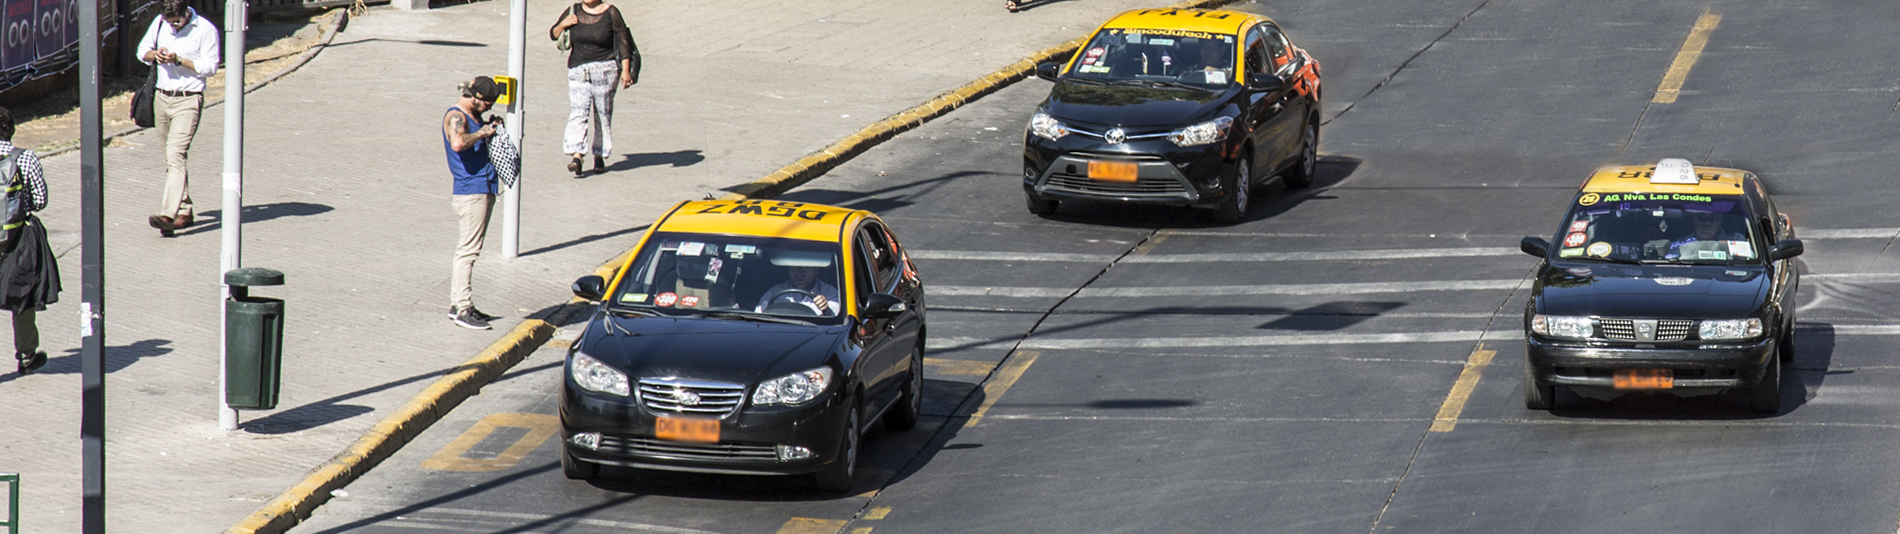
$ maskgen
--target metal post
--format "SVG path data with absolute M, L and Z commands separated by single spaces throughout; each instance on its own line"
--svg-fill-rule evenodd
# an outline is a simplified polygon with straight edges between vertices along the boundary
M 526 0 L 511 0 L 509 39 L 509 76 L 516 80 L 516 91 L 507 115 L 508 134 L 518 147 L 523 145 L 525 85 L 523 78 L 525 67 L 525 22 Z M 518 255 L 519 247 L 520 191 L 525 182 L 526 166 L 524 162 L 513 187 L 508 187 L 502 191 L 502 242 L 501 259 L 512 259 Z
M 20 525 L 19 514 L 19 475 L 15 473 L 0 473 L 0 481 L 7 482 L 9 488 L 8 492 L 9 498 L 7 522 L 0 522 L 0 526 L 6 526 L 8 534 L 18 534 Z
M 80 34 L 79 45 L 80 68 L 81 148 L 82 301 L 80 305 L 82 349 L 82 404 L 81 425 L 82 447 L 82 533 L 105 534 L 105 417 L 106 413 L 104 355 L 104 290 L 102 117 L 99 12 L 99 2 L 83 1 L 79 3 Z
M 222 245 L 218 277 L 221 287 L 219 302 L 221 339 L 220 344 L 218 407 L 220 429 L 230 431 L 237 430 L 238 412 L 228 404 L 226 367 L 229 350 L 225 302 L 231 295 L 231 287 L 224 284 L 223 274 L 241 267 L 243 119 L 245 87 L 244 73 L 246 10 L 247 3 L 243 0 L 227 0 L 226 8 L 224 49 L 226 74 L 224 142 L 223 195 L 220 222 Z

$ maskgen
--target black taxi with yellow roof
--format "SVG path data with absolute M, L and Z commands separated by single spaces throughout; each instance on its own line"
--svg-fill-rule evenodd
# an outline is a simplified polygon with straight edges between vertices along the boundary
M 1654 164 L 1599 167 L 1582 186 L 1551 242 L 1542 237 L 1524 237 L 1521 249 L 1542 259 L 1525 313 L 1527 349 L 1525 403 L 1530 409 L 1550 409 L 1559 386 L 1586 397 L 1608 398 L 1636 391 L 1690 396 L 1745 390 L 1751 410 L 1772 413 L 1781 409 L 1781 364 L 1793 360 L 1796 297 L 1800 273 L 1791 259 L 1804 251 L 1788 217 L 1779 212 L 1759 177 L 1745 170 L 1694 166 L 1689 160 L 1670 158 Z
M 1245 218 L 1252 188 L 1278 180 L 1293 188 L 1309 186 L 1315 174 L 1319 131 L 1320 63 L 1289 41 L 1274 20 L 1238 11 L 1158 8 L 1131 10 L 1108 20 L 1067 62 L 1039 64 L 1037 76 L 1055 82 L 1050 94 L 1032 115 L 1025 136 L 1023 187 L 1031 213 L 1054 213 L 1059 203 L 1069 201 L 1164 204 L 1214 208 L 1216 219 L 1231 223 Z
M 595 478 L 601 465 L 727 474 L 813 475 L 817 487 L 833 491 L 851 490 L 862 435 L 876 420 L 897 431 L 916 424 L 922 403 L 922 361 L 925 335 L 924 290 L 916 269 L 888 226 L 868 211 L 797 202 L 728 200 L 682 202 L 654 223 L 611 281 L 591 275 L 574 282 L 575 295 L 600 303 L 567 357 L 560 405 L 563 472 L 571 479 Z

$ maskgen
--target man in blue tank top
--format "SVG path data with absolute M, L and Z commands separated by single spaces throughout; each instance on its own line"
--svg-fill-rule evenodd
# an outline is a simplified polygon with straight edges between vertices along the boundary
M 496 193 L 495 172 L 490 160 L 488 139 L 496 134 L 495 126 L 483 117 L 500 95 L 500 87 L 491 77 L 480 76 L 461 86 L 461 95 L 456 105 L 445 111 L 442 126 L 444 144 L 449 169 L 453 178 L 452 204 L 459 220 L 459 236 L 454 258 L 450 288 L 451 307 L 449 315 L 458 326 L 485 331 L 490 328 L 489 321 L 495 318 L 476 310 L 472 301 L 472 271 L 474 263 L 482 248 Z

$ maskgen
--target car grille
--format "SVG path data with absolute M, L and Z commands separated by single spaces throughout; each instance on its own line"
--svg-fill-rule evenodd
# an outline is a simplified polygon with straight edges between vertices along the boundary
M 1654 341 L 1679 341 L 1687 338 L 1689 334 L 1695 327 L 1695 320 L 1668 319 L 1657 320 L 1657 329 Z M 1598 324 L 1602 337 L 1609 339 L 1634 341 L 1638 339 L 1635 327 L 1635 321 L 1630 319 L 1598 319 Z
M 598 451 L 613 454 L 700 460 L 754 460 L 777 461 L 776 448 L 769 444 L 743 443 L 728 443 L 710 444 L 670 441 L 651 438 L 615 436 L 602 434 Z
M 639 397 L 641 404 L 654 413 L 676 413 L 702 415 L 714 415 L 722 418 L 735 412 L 744 401 L 745 387 L 739 384 L 678 379 L 643 379 L 639 381 Z
M 1062 191 L 1115 196 L 1161 196 L 1176 197 L 1185 194 L 1186 189 L 1179 180 L 1163 177 L 1140 177 L 1133 183 L 1103 181 L 1090 179 L 1086 176 L 1052 173 L 1046 183 L 1049 189 Z

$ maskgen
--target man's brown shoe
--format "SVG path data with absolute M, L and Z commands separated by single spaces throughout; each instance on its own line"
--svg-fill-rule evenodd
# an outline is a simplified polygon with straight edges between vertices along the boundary
M 182 229 L 187 228 L 193 225 L 193 216 L 188 214 L 173 218 L 173 225 L 175 229 Z
M 148 223 L 154 228 L 158 229 L 163 237 L 173 237 L 176 226 L 171 218 L 163 215 L 153 215 L 148 218 Z

